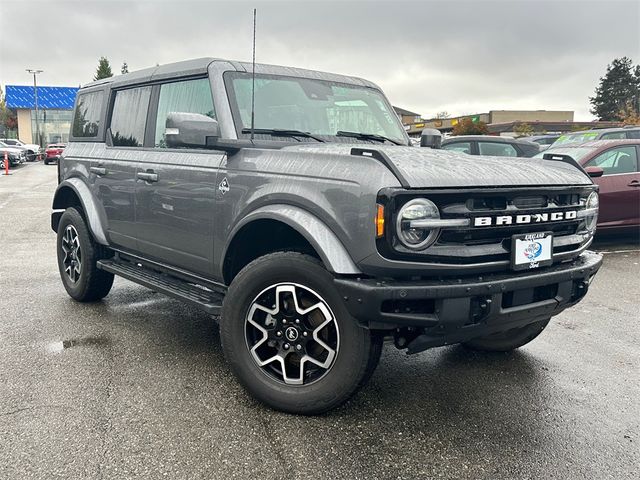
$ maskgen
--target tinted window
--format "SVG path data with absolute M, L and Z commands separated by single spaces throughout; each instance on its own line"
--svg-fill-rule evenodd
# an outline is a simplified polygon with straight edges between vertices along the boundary
M 479 151 L 480 155 L 497 156 L 503 156 L 518 157 L 518 152 L 512 145 L 495 142 L 478 142 Z
M 163 148 L 166 147 L 164 136 L 166 119 L 169 113 L 174 112 L 197 113 L 215 118 L 215 114 L 209 80 L 205 78 L 201 79 L 165 84 L 161 86 L 158 107 L 158 111 L 155 132 L 155 146 Z
M 471 146 L 470 142 L 454 142 L 456 143 L 452 143 L 442 146 L 443 149 L 453 151 L 460 152 L 468 154 L 471 154 Z
M 92 93 L 80 94 L 77 100 L 72 128 L 72 134 L 76 137 L 96 137 L 98 133 L 102 108 L 103 96 L 103 91 Z
M 638 160 L 635 146 L 628 146 L 626 147 L 618 147 L 604 152 L 588 162 L 586 166 L 597 166 L 603 169 L 605 175 L 629 173 L 638 172 Z
M 625 132 L 609 132 L 611 133 L 606 133 L 602 135 L 601 139 L 603 140 L 620 139 L 626 139 Z
M 629 130 L 625 133 L 627 134 L 627 138 L 632 139 L 640 139 L 640 130 Z
M 142 146 L 144 142 L 145 125 L 151 91 L 151 87 L 142 87 L 133 89 L 118 91 L 116 94 L 110 125 L 114 146 Z

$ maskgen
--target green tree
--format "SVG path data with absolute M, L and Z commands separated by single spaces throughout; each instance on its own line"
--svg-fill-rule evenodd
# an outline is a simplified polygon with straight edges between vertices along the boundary
M 488 134 L 488 128 L 486 123 L 481 121 L 473 122 L 472 118 L 468 117 L 460 120 L 454 127 L 452 133 L 453 136 L 462 135 L 483 135 Z
M 124 62 L 123 63 L 121 69 L 121 74 L 124 74 L 129 73 L 128 65 L 126 61 Z
M 514 133 L 518 134 L 518 136 L 529 136 L 533 134 L 534 133 L 534 129 L 533 128 L 530 124 L 526 123 L 519 123 L 514 126 Z
M 104 57 L 100 57 L 99 61 L 95 76 L 94 77 L 94 81 L 106 78 L 112 77 L 113 75 L 108 59 Z
M 632 112 L 639 113 L 640 107 L 640 66 L 633 66 L 631 58 L 626 57 L 622 57 L 613 60 L 611 64 L 607 66 L 606 74 L 600 78 L 600 82 L 595 91 L 595 95 L 589 98 L 592 107 L 590 112 L 598 117 L 599 120 L 611 121 L 620 119 L 620 112 L 628 107 L 626 106 L 631 104 Z
M 3 90 L 0 87 L 0 125 L 5 127 L 8 130 L 15 130 L 17 127 L 17 120 L 15 112 L 7 107 Z

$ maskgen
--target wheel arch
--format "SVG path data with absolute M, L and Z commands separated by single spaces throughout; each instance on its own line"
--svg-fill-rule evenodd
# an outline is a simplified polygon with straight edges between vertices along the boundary
M 228 285 L 242 267 L 262 255 L 289 248 L 304 251 L 318 257 L 329 271 L 339 274 L 357 274 L 361 273 L 352 260 L 343 244 L 328 226 L 308 211 L 291 205 L 280 204 L 261 207 L 246 215 L 233 229 L 223 254 L 222 275 Z M 277 241 L 266 245 L 256 242 L 256 237 L 275 229 L 279 233 Z M 249 244 L 250 251 L 239 254 Z M 254 239 L 249 243 L 247 239 Z
M 98 207 L 88 186 L 80 178 L 72 178 L 64 181 L 59 184 L 54 195 L 52 207 L 54 211 L 52 214 L 52 229 L 56 231 L 62 212 L 59 210 L 64 210 L 70 207 L 80 207 L 86 220 L 90 231 L 96 241 L 101 244 L 108 245 L 106 235 L 101 220 Z

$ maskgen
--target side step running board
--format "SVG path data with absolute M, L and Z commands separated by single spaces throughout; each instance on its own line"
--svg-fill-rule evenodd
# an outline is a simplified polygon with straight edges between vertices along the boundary
M 122 277 L 156 291 L 193 305 L 212 315 L 219 315 L 222 307 L 223 295 L 201 286 L 196 285 L 172 276 L 131 262 L 109 259 L 107 260 L 100 260 L 96 263 L 98 268 Z

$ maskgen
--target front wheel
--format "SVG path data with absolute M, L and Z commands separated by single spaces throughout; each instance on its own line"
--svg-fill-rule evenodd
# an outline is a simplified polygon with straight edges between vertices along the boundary
M 275 409 L 291 413 L 311 415 L 327 411 L 345 402 L 368 380 L 378 363 L 382 345 L 381 337 L 360 326 L 350 317 L 333 283 L 333 276 L 316 260 L 310 256 L 292 252 L 279 252 L 264 256 L 247 265 L 234 279 L 225 297 L 221 321 L 221 337 L 224 353 L 233 371 L 245 389 L 260 401 Z
M 551 319 L 541 320 L 525 326 L 474 339 L 462 344 L 466 347 L 474 350 L 485 351 L 505 352 L 514 350 L 527 344 L 540 335 Z

